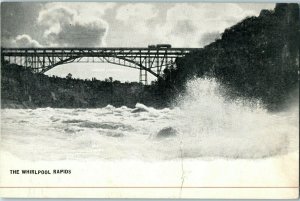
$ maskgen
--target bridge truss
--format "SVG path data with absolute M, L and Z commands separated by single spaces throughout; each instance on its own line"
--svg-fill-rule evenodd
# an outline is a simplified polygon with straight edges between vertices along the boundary
M 6 60 L 10 63 L 14 63 L 29 68 L 36 73 L 43 73 L 59 65 L 75 62 L 92 63 L 111 63 L 140 70 L 140 74 L 139 81 L 147 85 L 148 83 L 147 73 L 150 73 L 156 77 L 162 76 L 162 70 L 166 68 L 170 68 L 175 65 L 175 59 L 184 56 L 190 52 L 199 49 L 197 48 L 1 48 L 1 57 L 2 61 Z

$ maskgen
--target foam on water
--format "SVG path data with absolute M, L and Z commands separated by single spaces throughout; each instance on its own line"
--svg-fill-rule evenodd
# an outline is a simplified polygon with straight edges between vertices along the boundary
M 36 160 L 52 160 L 73 159 L 77 160 L 98 159 L 107 159 L 114 160 L 134 158 L 144 160 L 154 160 L 177 159 L 183 156 L 187 158 L 211 157 L 232 158 L 260 158 L 285 154 L 292 151 L 298 150 L 298 134 L 299 130 L 298 123 L 299 118 L 298 113 L 299 109 L 298 104 L 288 111 L 277 113 L 269 113 L 258 104 L 249 104 L 245 101 L 228 101 L 222 96 L 220 87 L 214 79 L 195 79 L 188 82 L 186 93 L 179 97 L 173 109 L 166 108 L 159 110 L 138 103 L 134 109 L 123 106 L 119 108 L 109 105 L 103 108 L 91 109 L 58 109 L 50 108 L 28 109 L 2 109 L 1 131 L 2 137 L 1 144 L 4 149 L 23 159 Z M 176 136 L 157 139 L 156 135 L 164 128 L 174 128 L 177 132 Z
M 267 112 L 258 102 L 251 104 L 245 100 L 228 101 L 221 95 L 223 91 L 215 80 L 206 78 L 207 79 L 198 79 L 192 80 L 187 83 L 187 91 L 178 101 L 178 105 L 181 109 L 178 116 L 182 116 L 182 120 L 178 126 L 182 134 L 182 140 L 190 146 L 185 146 L 185 150 L 184 155 L 189 157 L 206 156 L 217 156 L 239 158 L 255 158 L 266 157 L 285 153 L 291 150 L 297 149 L 298 136 L 299 126 L 298 128 L 299 110 L 298 105 L 293 107 L 291 111 L 278 113 L 276 114 Z

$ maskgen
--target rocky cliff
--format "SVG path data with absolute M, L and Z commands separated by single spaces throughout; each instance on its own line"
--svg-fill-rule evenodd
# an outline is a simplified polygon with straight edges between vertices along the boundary
M 258 17 L 248 17 L 237 24 L 225 30 L 221 38 L 203 48 L 201 51 L 194 52 L 183 58 L 177 60 L 177 67 L 173 69 L 165 70 L 165 79 L 170 86 L 179 90 L 183 90 L 184 82 L 194 76 L 200 77 L 207 76 L 214 77 L 228 89 L 227 92 L 231 98 L 242 97 L 261 100 L 269 109 L 276 109 L 280 107 L 295 89 L 298 90 L 299 50 L 299 34 L 300 36 L 299 8 L 299 4 L 285 4 L 281 3 L 276 5 L 275 10 L 262 10 Z

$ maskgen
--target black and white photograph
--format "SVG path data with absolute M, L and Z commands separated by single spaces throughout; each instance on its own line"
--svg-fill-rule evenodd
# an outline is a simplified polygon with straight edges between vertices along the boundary
M 0 147 L 0 197 L 130 198 L 299 198 L 299 85 L 300 3 L 226 3 L 194 2 L 78 2 L 1 2 L 1 124 Z

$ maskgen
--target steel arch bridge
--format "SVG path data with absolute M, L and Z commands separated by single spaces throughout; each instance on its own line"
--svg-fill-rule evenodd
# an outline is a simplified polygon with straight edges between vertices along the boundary
M 156 77 L 161 77 L 163 68 L 168 68 L 175 65 L 175 59 L 184 56 L 192 51 L 197 50 L 201 48 L 178 48 L 149 46 L 148 48 L 125 48 L 121 47 L 107 48 L 1 48 L 1 57 L 2 61 L 6 60 L 10 63 L 14 63 L 29 68 L 34 72 L 39 73 L 43 73 L 59 65 L 75 62 L 92 63 L 111 63 L 140 70 L 140 74 L 139 81 L 147 85 L 147 73 L 150 73 Z

